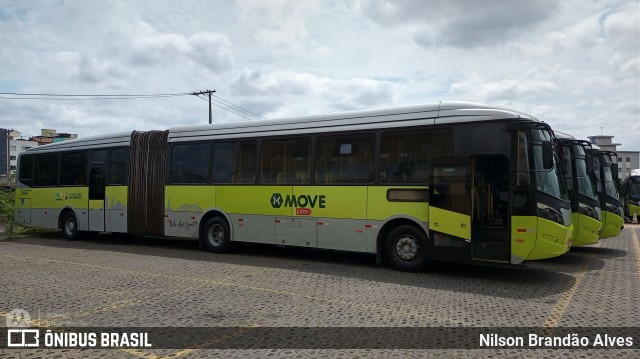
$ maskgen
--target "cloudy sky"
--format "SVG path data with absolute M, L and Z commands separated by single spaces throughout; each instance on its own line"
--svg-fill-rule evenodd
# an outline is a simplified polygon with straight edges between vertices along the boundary
M 26 1 L 0 0 L 0 93 L 49 94 L 116 95 L 176 94 L 215 88 L 214 122 L 242 121 L 437 102 L 443 100 L 469 100 L 504 106 L 527 112 L 551 124 L 553 128 L 582 138 L 602 133 L 614 136 L 625 150 L 640 150 L 640 0 L 529 0 L 515 1 L 491 0 L 310 0 L 96 1 Z M 40 95 L 37 99 L 23 99 L 28 96 L 0 95 L 0 127 L 17 129 L 28 135 L 38 135 L 42 127 L 85 136 L 109 132 L 157 129 L 208 122 L 208 102 L 191 95 L 137 99 L 62 100 Z

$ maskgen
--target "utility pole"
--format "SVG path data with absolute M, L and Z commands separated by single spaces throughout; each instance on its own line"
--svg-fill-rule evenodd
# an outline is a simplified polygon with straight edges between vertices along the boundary
M 212 124 L 212 117 L 211 98 L 212 94 L 216 92 L 215 90 L 203 90 L 205 91 L 192 92 L 191 95 L 201 95 L 206 94 L 208 95 L 209 103 L 209 124 Z

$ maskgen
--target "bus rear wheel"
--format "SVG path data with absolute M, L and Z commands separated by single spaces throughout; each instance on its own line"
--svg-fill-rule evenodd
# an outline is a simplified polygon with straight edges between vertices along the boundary
M 69 240 L 76 240 L 80 239 L 80 233 L 77 219 L 74 213 L 70 211 L 66 211 L 63 215 L 61 225 L 61 227 L 64 237 Z
M 400 225 L 389 232 L 385 241 L 385 251 L 388 261 L 393 268 L 398 270 L 412 272 L 420 271 L 425 269 L 428 263 L 427 242 L 427 236 L 419 229 L 410 225 Z
M 225 253 L 231 250 L 230 230 L 228 222 L 220 217 L 214 217 L 207 220 L 201 232 L 201 242 L 208 251 L 216 253 Z

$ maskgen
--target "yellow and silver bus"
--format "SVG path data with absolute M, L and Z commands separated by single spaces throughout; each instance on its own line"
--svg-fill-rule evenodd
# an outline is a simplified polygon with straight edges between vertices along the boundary
M 635 215 L 637 219 L 640 214 L 640 169 L 633 169 L 628 177 L 624 181 L 622 188 L 622 194 L 625 213 L 629 220 L 632 220 Z
M 213 252 L 227 252 L 237 241 L 375 253 L 379 262 L 386 262 L 398 270 L 419 271 L 431 260 L 471 263 L 521 264 L 525 261 L 559 256 L 569 250 L 573 230 L 570 203 L 554 156 L 551 127 L 533 117 L 510 109 L 469 102 L 443 102 L 435 104 L 275 120 L 178 127 L 163 131 L 131 132 L 68 141 L 34 148 L 20 154 L 16 196 L 16 217 L 21 224 L 49 228 L 60 228 L 66 237 L 73 240 L 85 231 L 130 233 L 135 235 L 197 238 L 203 248 Z
M 583 246 L 597 243 L 599 239 L 602 227 L 600 202 L 596 190 L 595 183 L 591 181 L 587 169 L 587 165 L 585 148 L 591 148 L 591 144 L 587 141 L 574 139 L 574 137 L 560 132 L 555 132 L 556 141 L 561 160 L 563 172 L 565 177 L 572 208 L 572 221 L 574 228 L 572 246 Z
M 596 145 L 591 145 L 591 148 L 586 148 L 587 160 L 587 165 L 589 169 L 590 175 L 596 189 L 600 204 L 601 212 L 602 230 L 600 234 L 600 238 L 607 238 L 619 236 L 624 226 L 623 210 L 618 190 L 616 185 L 617 179 L 617 170 L 616 166 L 611 159 L 611 157 L 617 158 L 617 153 L 610 151 L 605 151 Z

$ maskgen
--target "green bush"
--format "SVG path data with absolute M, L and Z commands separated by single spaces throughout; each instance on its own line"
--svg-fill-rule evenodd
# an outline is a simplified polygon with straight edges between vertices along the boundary
M 16 229 L 17 225 L 15 221 L 15 214 L 14 210 L 15 204 L 15 192 L 11 190 L 0 190 L 0 232 L 13 233 Z

